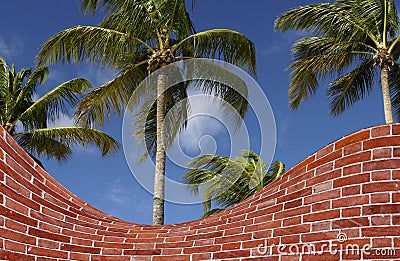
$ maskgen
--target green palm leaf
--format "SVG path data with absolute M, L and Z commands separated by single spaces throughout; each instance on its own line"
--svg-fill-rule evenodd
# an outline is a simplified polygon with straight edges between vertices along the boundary
M 27 132 L 19 133 L 13 137 L 27 150 L 37 155 L 42 156 L 52 157 L 60 161 L 68 159 L 72 153 L 72 147 L 80 145 L 86 146 L 93 145 L 101 149 L 102 155 L 103 156 L 109 153 L 116 153 L 119 148 L 119 143 L 110 136 L 95 129 L 72 126 L 73 127 L 57 127 L 32 130 Z

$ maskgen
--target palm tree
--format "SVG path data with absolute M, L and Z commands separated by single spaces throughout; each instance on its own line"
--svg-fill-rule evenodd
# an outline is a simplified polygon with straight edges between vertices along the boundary
M 112 111 L 119 115 L 140 82 L 153 72 L 177 61 L 196 57 L 207 58 L 219 58 L 243 68 L 252 74 L 256 74 L 255 51 L 253 43 L 243 35 L 235 31 L 226 29 L 215 29 L 196 33 L 186 9 L 185 0 L 96 0 L 81 0 L 83 12 L 95 12 L 99 7 L 107 10 L 107 16 L 98 26 L 77 26 L 63 31 L 51 37 L 43 46 L 37 57 L 39 64 L 68 63 L 86 61 L 103 66 L 107 66 L 119 70 L 120 74 L 116 78 L 92 91 L 86 97 L 80 104 L 77 114 L 79 122 L 86 125 L 96 124 L 100 125 L 104 124 L 105 117 L 109 117 Z M 150 155 L 156 158 L 154 189 L 153 224 L 164 224 L 164 203 L 165 149 L 171 142 L 165 143 L 166 134 L 162 128 L 166 113 L 173 105 L 187 97 L 186 84 L 170 89 L 164 94 L 166 87 L 166 78 L 165 74 L 160 74 L 157 86 L 157 101 L 154 107 L 154 118 L 147 117 L 149 124 L 145 125 L 153 129 L 145 133 Z M 243 97 L 239 97 L 235 91 L 217 84 L 212 85 L 208 84 L 203 87 L 203 91 L 228 98 L 240 114 L 244 115 L 247 109 L 247 102 Z M 184 102 L 176 122 L 185 122 L 189 107 Z
M 378 79 L 380 69 L 380 79 L 383 97 L 385 119 L 388 124 L 393 122 L 393 107 L 398 119 L 400 116 L 400 68 L 398 63 L 400 38 L 399 29 L 399 18 L 393 0 L 338 0 L 333 3 L 322 3 L 296 7 L 280 15 L 275 22 L 275 29 L 279 31 L 302 30 L 310 33 L 313 37 L 306 37 L 297 41 L 292 48 L 294 61 L 289 67 L 292 71 L 289 93 L 290 107 L 297 110 L 301 102 L 316 92 L 320 80 L 330 77 L 334 77 L 327 91 L 330 102 L 331 114 L 335 116 L 340 114 L 355 102 L 370 94 L 374 84 Z
M 285 170 L 284 164 L 278 160 L 273 162 L 268 170 L 261 157 L 254 152 L 243 150 L 240 156 L 234 159 L 227 157 L 210 154 L 202 155 L 194 159 L 188 163 L 189 167 L 194 169 L 182 176 L 186 183 L 190 185 L 191 190 L 196 194 L 203 193 L 204 217 L 214 214 L 242 201 L 252 195 L 283 174 Z M 211 209 L 212 201 L 213 201 L 222 208 Z
M 79 78 L 68 81 L 56 87 L 35 101 L 36 89 L 39 85 L 45 82 L 49 74 L 48 68 L 43 66 L 32 69 L 22 69 L 17 73 L 14 64 L 10 69 L 4 59 L 0 57 L 0 125 L 4 126 L 5 130 L 27 151 L 31 154 L 36 161 L 41 164 L 35 156 L 46 156 L 60 161 L 65 160 L 72 154 L 71 146 L 80 145 L 94 145 L 101 149 L 103 155 L 111 152 L 115 152 L 119 147 L 119 143 L 105 133 L 89 128 L 73 126 L 69 127 L 47 127 L 47 123 L 53 123 L 59 118 L 62 113 L 67 113 L 70 107 L 76 105 L 82 92 L 91 88 L 91 84 L 85 79 Z

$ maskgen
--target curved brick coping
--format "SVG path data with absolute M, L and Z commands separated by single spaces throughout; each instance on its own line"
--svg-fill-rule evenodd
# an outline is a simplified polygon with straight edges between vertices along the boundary
M 385 125 L 359 131 L 335 142 L 318 151 L 287 172 L 283 177 L 269 185 L 262 191 L 234 207 L 208 218 L 175 225 L 157 226 L 132 224 L 107 215 L 84 202 L 62 186 L 40 167 L 0 128 L 0 259 L 11 260 L 91 260 L 153 260 L 297 260 L 390 259 L 400 259 L 400 125 Z M 320 251 L 324 244 L 331 244 L 333 251 L 307 255 L 307 247 L 313 246 Z M 359 251 L 345 251 L 346 246 L 371 245 L 373 250 Z M 378 256 L 376 251 L 392 247 L 385 256 Z M 336 239 L 339 233 L 348 239 L 342 244 Z M 298 253 L 292 257 L 284 254 L 290 249 Z M 259 248 L 261 244 L 266 244 L 268 248 Z

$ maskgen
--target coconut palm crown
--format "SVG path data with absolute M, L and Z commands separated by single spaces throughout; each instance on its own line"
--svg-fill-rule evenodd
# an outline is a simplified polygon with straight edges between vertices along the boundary
M 192 170 L 187 173 L 183 176 L 184 181 L 188 184 L 193 193 L 197 194 L 202 193 L 203 195 L 204 217 L 217 213 L 227 208 L 244 200 L 254 194 L 279 177 L 285 172 L 285 166 L 281 161 L 277 160 L 272 163 L 268 169 L 261 157 L 254 152 L 243 149 L 240 156 L 234 159 L 228 157 L 211 154 L 207 154 L 196 157 L 187 164 Z M 222 208 L 211 209 L 213 202 Z
M 117 70 L 121 73 L 114 79 L 97 88 L 88 94 L 80 104 L 76 115 L 80 124 L 87 125 L 97 124 L 102 125 L 107 117 L 114 113 L 119 115 L 138 85 L 151 73 L 177 61 L 193 58 L 213 58 L 220 59 L 238 66 L 252 74 L 256 75 L 255 49 L 252 42 L 243 35 L 235 31 L 227 29 L 214 29 L 201 32 L 196 32 L 185 6 L 185 0 L 81 0 L 82 11 L 92 13 L 99 9 L 106 10 L 106 18 L 96 26 L 77 26 L 63 31 L 51 37 L 42 47 L 37 57 L 39 64 L 71 63 L 75 62 L 88 61 L 98 65 L 112 68 Z M 138 134 L 146 136 L 147 145 L 150 155 L 156 157 L 156 166 L 154 188 L 153 224 L 164 224 L 164 187 L 165 165 L 165 148 L 172 144 L 171 140 L 175 137 L 174 133 L 168 137 L 163 129 L 165 114 L 174 106 L 182 106 L 174 122 L 179 126 L 185 127 L 190 106 L 187 103 L 187 84 L 170 88 L 165 93 L 167 79 L 161 74 L 157 87 L 158 98 L 151 115 L 145 117 L 147 130 Z M 203 84 L 202 91 L 219 96 L 231 104 L 239 113 L 243 117 L 247 109 L 247 101 L 230 88 L 225 88 L 220 84 Z
M 72 153 L 72 147 L 79 145 L 93 145 L 97 147 L 102 151 L 102 155 L 113 152 L 116 152 L 119 147 L 118 142 L 108 135 L 100 131 L 84 127 L 73 126 L 69 127 L 47 127 L 48 123 L 54 123 L 64 113 L 68 113 L 68 110 L 77 103 L 82 92 L 91 88 L 91 84 L 86 80 L 82 78 L 77 78 L 66 82 L 54 88 L 35 101 L 36 90 L 38 86 L 45 82 L 49 74 L 48 68 L 43 66 L 35 68 L 21 69 L 18 73 L 13 64 L 10 69 L 5 60 L 0 57 L 0 123 L 5 129 L 40 165 L 41 163 L 36 157 L 43 156 L 61 161 L 66 160 Z
M 280 15 L 275 22 L 275 29 L 279 31 L 297 30 L 308 32 L 312 36 L 300 39 L 294 45 L 292 49 L 294 61 L 289 67 L 292 72 L 289 92 L 289 104 L 292 109 L 298 109 L 302 101 L 307 99 L 315 93 L 321 80 L 328 78 L 333 78 L 328 87 L 327 94 L 330 100 L 330 110 L 332 115 L 339 115 L 356 102 L 370 94 L 375 83 L 380 81 L 383 97 L 384 113 L 386 123 L 393 123 L 393 111 L 399 120 L 400 116 L 400 68 L 398 62 L 400 51 L 399 45 L 400 39 L 399 24 L 399 17 L 393 0 L 338 0 L 332 3 L 322 3 L 296 7 Z

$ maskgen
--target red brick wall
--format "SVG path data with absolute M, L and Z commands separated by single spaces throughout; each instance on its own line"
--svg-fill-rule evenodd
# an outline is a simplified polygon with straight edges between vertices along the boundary
M 90 206 L 67 190 L 42 169 L 0 128 L 0 260 L 91 260 L 153 260 L 319 260 L 400 259 L 400 125 L 386 125 L 363 130 L 338 140 L 315 153 L 290 170 L 280 179 L 267 186 L 264 190 L 232 208 L 208 218 L 176 225 L 154 226 L 133 224 L 112 217 Z M 369 245 L 373 248 L 357 252 L 344 249 L 357 246 Z M 308 247 L 313 246 L 317 252 L 306 254 Z M 296 255 L 286 255 L 291 249 Z

